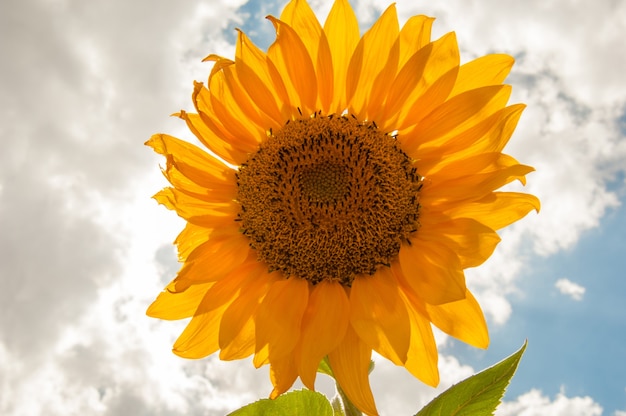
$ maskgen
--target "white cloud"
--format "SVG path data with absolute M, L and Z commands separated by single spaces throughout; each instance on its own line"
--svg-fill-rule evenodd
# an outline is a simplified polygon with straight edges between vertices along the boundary
M 578 301 L 582 300 L 584 295 L 586 291 L 586 288 L 565 278 L 562 278 L 556 281 L 555 286 L 562 294 L 569 296 L 574 300 Z
M 514 401 L 511 402 L 505 401 L 499 406 L 496 412 L 496 416 L 542 416 L 546 415 L 555 416 L 601 416 L 603 411 L 602 407 L 589 396 L 581 397 L 577 396 L 568 398 L 562 390 L 552 401 L 549 397 L 543 395 L 541 391 L 534 388 L 528 392 L 520 396 Z

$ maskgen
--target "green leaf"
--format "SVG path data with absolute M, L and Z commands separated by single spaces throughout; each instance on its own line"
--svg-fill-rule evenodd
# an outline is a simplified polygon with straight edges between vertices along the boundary
M 526 341 L 523 346 L 514 354 L 493 366 L 451 387 L 433 400 L 414 416 L 474 416 L 493 415 L 497 406 L 500 402 L 505 390 L 514 374 L 527 345 Z
M 245 406 L 229 414 L 228 416 L 309 416 L 313 415 L 326 416 L 333 416 L 333 410 L 331 404 L 323 394 L 309 390 L 304 389 L 287 393 L 280 396 L 273 400 L 269 399 L 263 399 Z

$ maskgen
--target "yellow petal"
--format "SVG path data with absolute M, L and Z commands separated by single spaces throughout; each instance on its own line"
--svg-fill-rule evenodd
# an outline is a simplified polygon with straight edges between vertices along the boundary
M 333 72 L 331 52 L 329 43 L 324 32 L 322 32 L 321 35 L 316 66 L 316 71 L 318 83 L 319 106 L 323 113 L 327 114 L 332 113 L 332 104 L 335 94 L 335 85 L 333 77 Z
M 404 366 L 410 373 L 424 383 L 432 387 L 436 387 L 439 383 L 438 358 L 437 348 L 433 334 L 430 322 L 411 309 L 407 308 L 410 312 L 411 320 L 411 342 L 407 361 Z
M 535 196 L 528 194 L 512 192 L 494 192 L 481 199 L 471 203 L 459 205 L 444 212 L 450 216 L 456 218 L 472 218 L 480 222 L 490 228 L 496 230 L 503 228 L 522 218 L 529 213 L 533 209 L 539 212 L 540 208 L 540 202 Z
M 250 139 L 248 135 L 242 138 L 237 137 L 232 134 L 228 127 L 224 126 L 213 107 L 212 96 L 208 89 L 201 83 L 195 82 L 192 97 L 193 102 L 198 114 L 187 113 L 183 110 L 177 115 L 186 121 L 189 128 L 206 147 L 221 158 L 229 163 L 238 165 L 244 162 L 247 158 L 250 149 L 255 149 L 258 140 Z
M 368 110 L 375 113 L 377 109 L 367 107 L 383 104 L 372 102 L 369 99 L 375 81 L 387 63 L 399 32 L 399 27 L 395 5 L 391 4 L 370 29 L 364 35 L 359 42 L 350 60 L 346 85 L 346 95 L 350 112 L 362 120 L 366 120 Z M 397 65 L 398 53 L 397 49 L 390 59 L 395 60 L 392 65 Z
M 344 338 L 337 348 L 328 355 L 330 364 L 335 378 L 352 403 L 360 410 L 368 415 L 378 415 L 378 413 L 371 390 L 368 377 L 372 350 L 361 340 L 350 325 L 347 330 Z
M 333 95 L 333 72 L 331 52 L 326 35 L 312 10 L 306 1 L 300 0 L 292 0 L 287 5 L 281 14 L 280 19 L 292 28 L 298 35 L 304 44 L 315 67 L 319 98 L 317 105 L 324 113 L 328 113 Z
M 435 387 L 439 384 L 438 357 L 438 352 L 430 321 L 426 312 L 424 303 L 416 297 L 410 289 L 402 288 L 401 293 L 408 312 L 411 326 L 411 340 L 406 362 L 404 366 L 410 373 L 426 384 Z M 394 275 L 401 272 L 398 262 L 392 268 Z
M 303 315 L 308 303 L 309 291 L 309 284 L 306 280 L 294 277 L 274 283 L 259 308 L 256 320 L 256 351 L 260 351 L 267 343 L 270 361 L 283 357 L 292 352 L 300 337 L 300 330 Z
M 270 378 L 274 388 L 270 395 L 270 399 L 274 399 L 291 388 L 296 379 L 298 374 L 293 355 L 291 354 L 284 357 L 273 359 L 270 364 Z
M 255 347 L 255 351 L 253 359 L 253 364 L 257 369 L 264 365 L 268 364 L 270 363 L 269 359 L 268 346 L 266 343 L 259 351 Z
M 280 20 L 290 26 L 298 35 L 306 47 L 313 62 L 315 62 L 317 57 L 317 51 L 319 44 L 320 36 L 322 28 L 314 13 L 306 1 L 300 0 L 291 0 L 284 8 L 280 16 Z
M 347 106 L 346 97 L 346 79 L 348 72 L 349 63 L 356 46 L 359 41 L 360 35 L 358 24 L 355 14 L 347 0 L 336 0 L 333 5 L 324 25 L 324 29 L 330 48 L 330 52 L 332 57 L 333 73 L 333 87 L 334 91 L 333 100 L 329 112 L 334 113 L 341 114 Z
M 174 114 L 184 120 L 190 130 L 198 139 L 204 145 L 213 153 L 230 164 L 239 164 L 246 160 L 246 155 L 243 151 L 235 149 L 233 145 L 226 142 L 222 133 L 222 129 L 214 122 L 210 120 L 210 127 L 206 124 L 199 114 L 189 113 L 185 111 Z
M 178 260 L 183 263 L 194 249 L 200 245 L 208 241 L 214 229 L 196 225 L 197 224 L 187 223 L 184 229 L 177 237 L 174 242 L 178 249 Z
M 479 173 L 494 171 L 501 167 L 513 166 L 519 163 L 510 156 L 500 153 L 500 142 L 508 140 L 507 133 L 502 127 L 509 123 L 507 119 L 511 117 L 517 117 L 517 112 L 500 111 L 491 117 L 475 126 L 460 136 L 473 136 L 471 137 L 457 137 L 441 145 L 441 151 L 437 152 L 433 148 L 419 153 L 425 156 L 416 162 L 421 175 L 429 178 L 434 181 L 442 180 Z M 459 142 L 461 141 L 473 141 L 462 148 Z M 488 126 L 483 124 L 492 123 L 496 118 L 500 118 L 495 125 Z
M 471 147 L 472 151 L 476 152 L 480 149 L 487 151 L 501 152 L 507 144 L 513 133 L 521 116 L 522 112 L 526 106 L 523 104 L 516 104 L 503 109 L 502 113 L 502 117 L 499 121 L 496 128 L 490 131 L 488 135 L 480 140 L 472 142 Z
M 399 36 L 400 44 L 399 67 L 403 67 L 409 59 L 412 56 L 420 49 L 426 46 L 430 41 L 431 31 L 432 25 L 435 19 L 433 18 L 422 15 L 417 15 L 409 18 L 401 29 Z
M 238 270 L 242 273 L 249 272 L 255 265 L 255 259 L 248 256 L 249 248 L 249 241 L 243 235 L 239 234 L 238 236 L 224 239 L 221 241 L 215 241 L 212 239 L 196 248 L 189 256 L 175 279 L 175 291 L 183 291 L 193 284 L 203 283 L 220 280 L 225 276 Z
M 228 182 L 231 180 L 230 174 L 233 170 L 224 164 L 197 147 L 189 143 L 166 134 L 154 134 L 145 144 L 151 147 L 158 153 L 164 156 L 172 156 L 173 160 L 181 172 L 198 184 L 209 188 L 215 181 Z
M 221 317 L 228 304 L 226 303 L 218 308 L 206 313 L 195 315 L 175 343 L 172 351 L 177 355 L 184 358 L 190 358 L 194 359 L 203 358 L 216 352 L 219 347 L 217 339 Z
M 419 159 L 419 148 L 437 146 L 455 136 L 479 123 L 490 115 L 503 108 L 508 100 L 511 90 L 510 86 L 504 85 L 490 86 L 468 91 L 451 98 L 435 109 L 423 119 L 413 128 L 405 132 L 400 132 L 399 138 L 403 140 L 404 148 L 410 156 L 415 155 L 414 159 Z
M 424 176 L 430 176 L 435 172 L 445 170 L 448 165 L 475 155 L 480 155 L 486 153 L 500 153 L 510 138 L 525 107 L 524 105 L 514 105 L 498 111 L 472 127 L 455 136 L 451 137 L 446 141 L 431 145 L 421 147 L 419 151 L 420 158 L 417 162 L 420 172 Z
M 184 165 L 174 163 L 171 157 L 167 159 L 166 169 L 161 172 L 173 186 L 177 190 L 195 198 L 207 201 L 221 203 L 228 203 L 236 198 L 237 189 L 234 172 L 232 174 L 233 180 L 229 182 L 216 181 L 210 184 L 207 176 L 199 176 L 193 179 L 189 176 L 193 176 L 194 172 L 185 174 L 180 168 L 185 169 Z M 197 179 L 206 183 L 210 188 L 198 184 L 194 179 Z
M 385 103 L 389 92 L 389 80 L 394 79 L 398 71 L 398 64 L 400 48 L 400 42 L 398 37 L 389 49 L 385 65 L 375 77 L 368 93 L 364 100 L 365 104 L 363 108 L 358 114 L 359 119 L 370 120 L 379 123 L 378 127 L 384 130 L 395 130 L 395 127 L 386 129 L 387 121 L 384 117 L 386 107 Z M 358 100 L 356 96 L 354 102 Z
M 274 25 L 276 32 L 276 41 L 268 48 L 268 56 L 276 67 L 284 80 L 289 83 L 287 89 L 291 103 L 297 106 L 303 114 L 310 115 L 317 111 L 316 105 L 317 101 L 317 83 L 315 71 L 311 57 L 302 41 L 294 30 L 287 24 L 269 15 L 268 18 Z
M 235 226 L 235 219 L 239 209 L 237 205 L 234 201 L 224 202 L 208 202 L 197 195 L 190 195 L 175 188 L 168 187 L 155 194 L 153 197 L 157 202 L 176 212 L 179 216 L 192 223 L 210 228 L 218 224 L 223 224 L 231 227 Z
M 182 173 L 173 162 L 170 156 L 166 162 L 166 168 L 161 170 L 162 173 L 173 187 L 179 191 L 196 198 L 206 200 L 210 202 L 227 202 L 233 199 L 232 197 L 228 197 L 222 198 L 223 194 L 215 192 L 197 184 Z
M 514 165 L 505 167 L 493 172 L 489 172 L 466 176 L 445 181 L 434 182 L 429 186 L 424 186 L 420 201 L 425 206 L 434 206 L 448 204 L 455 204 L 461 201 L 471 202 L 482 198 L 491 192 L 515 180 L 519 180 L 523 184 L 525 184 L 525 175 L 533 171 L 534 168 L 524 165 Z
M 505 54 L 492 54 L 480 57 L 461 66 L 458 76 L 456 85 L 450 95 L 454 96 L 466 91 L 484 86 L 501 84 L 507 77 L 514 63 L 513 57 Z
M 508 155 L 497 152 L 487 152 L 478 154 L 469 154 L 468 157 L 449 161 L 447 159 L 440 162 L 439 166 L 428 171 L 428 179 L 434 183 L 441 183 L 469 177 L 475 177 L 480 174 L 494 174 L 507 168 L 520 165 L 518 161 Z
M 237 73 L 242 85 L 254 103 L 278 125 L 281 126 L 287 119 L 283 113 L 283 105 L 289 108 L 289 96 L 282 80 L 275 67 L 269 60 L 264 52 L 257 48 L 243 32 L 238 31 L 238 39 L 236 47 L 236 53 L 235 66 Z
M 218 340 L 220 323 L 222 319 L 223 312 L 232 302 L 241 289 L 242 283 L 249 279 L 249 275 L 242 273 L 235 273 L 230 275 L 226 278 L 212 285 L 206 293 L 192 319 L 175 343 L 173 349 L 174 353 L 182 357 L 189 358 L 201 358 L 216 352 L 219 348 Z
M 497 152 L 491 152 L 487 153 L 482 153 L 474 155 L 470 154 L 464 154 L 467 157 L 450 160 L 444 156 L 436 165 L 424 172 L 423 171 L 420 163 L 420 170 L 423 176 L 427 176 L 432 182 L 438 182 L 467 176 L 487 171 L 491 171 L 495 170 L 501 157 L 506 157 L 502 154 Z
M 311 292 L 307 309 L 302 320 L 302 331 L 297 358 L 298 372 L 303 383 L 309 390 L 314 390 L 314 384 L 319 363 L 329 352 L 335 349 L 344 337 L 349 322 L 350 304 L 344 288 L 340 283 L 327 280 L 323 280 L 315 286 Z
M 263 300 L 272 284 L 278 280 L 278 273 L 266 273 L 260 263 L 251 273 L 251 279 L 241 288 L 241 293 L 224 312 L 220 327 L 219 337 L 220 359 L 225 360 L 231 360 L 244 358 L 254 353 L 255 345 L 255 327 L 254 323 L 259 304 Z
M 418 89 L 417 87 L 424 75 L 429 59 L 433 52 L 433 44 L 429 44 L 419 50 L 403 65 L 395 78 L 390 84 L 388 93 L 383 110 L 383 114 L 379 122 L 383 130 L 398 129 L 398 121 L 401 110 L 403 113 L 402 120 L 406 119 L 406 113 L 414 106 L 412 105 L 421 95 L 424 89 Z M 445 101 L 445 96 L 441 101 Z
M 210 202 L 227 203 L 235 199 L 237 191 L 235 171 L 194 146 L 167 135 L 154 135 L 146 144 L 153 146 L 166 156 L 166 167 L 162 172 L 175 189 L 195 198 Z M 166 149 L 167 142 L 176 144 Z
M 460 59 L 458 47 L 455 34 L 452 32 L 418 50 L 404 65 L 391 85 L 389 95 L 387 99 L 384 119 L 393 120 L 396 129 L 402 130 L 409 126 L 417 123 L 446 100 L 455 83 Z
M 248 118 L 250 122 L 250 129 L 260 136 L 253 138 L 258 142 L 264 139 L 268 130 L 273 129 L 279 129 L 283 125 L 282 120 L 274 120 L 273 116 L 268 116 L 266 111 L 257 104 L 250 96 L 247 89 L 243 84 L 239 72 L 238 74 L 236 64 L 228 67 L 224 71 L 224 78 L 227 85 L 244 116 Z
M 432 305 L 426 304 L 426 309 L 432 322 L 440 329 L 446 333 L 475 347 L 482 348 L 487 348 L 489 344 L 489 337 L 486 322 L 480 306 L 469 290 L 467 290 L 465 299 L 440 305 Z
M 215 283 L 211 282 L 190 286 L 185 292 L 173 293 L 166 290 L 160 293 L 155 301 L 149 307 L 146 314 L 151 317 L 168 320 L 176 320 L 191 317 L 196 311 L 209 288 Z
M 207 235 L 217 241 L 216 237 L 221 240 L 227 237 L 237 238 L 241 235 L 238 222 L 236 221 L 237 215 L 237 209 L 236 204 L 210 204 L 205 201 L 195 199 L 183 193 L 177 193 L 173 192 L 172 188 L 166 188 L 154 196 L 157 201 L 167 206 L 172 205 L 172 209 L 176 209 L 180 216 L 186 219 L 188 223 L 193 225 L 193 229 L 188 230 L 192 234 L 186 233 L 183 235 L 193 235 L 193 239 L 199 243 L 194 246 L 200 246 L 200 239 L 208 241 Z M 178 245 L 182 237 L 180 236 L 175 241 Z M 166 191 L 170 191 L 167 197 L 163 195 Z M 189 245 L 194 245 L 190 240 Z M 163 201 L 166 197 L 168 201 Z
M 398 286 L 388 267 L 381 267 L 374 276 L 359 276 L 354 281 L 350 293 L 351 314 L 350 319 L 352 326 L 362 340 L 370 347 L 397 365 L 403 365 L 406 361 L 410 338 L 410 326 L 407 311 L 400 295 Z
M 399 261 L 401 266 L 402 274 L 406 280 L 406 284 L 425 301 L 432 304 L 441 304 L 463 299 L 466 291 L 464 274 L 458 256 L 446 246 L 439 243 L 430 241 L 426 242 L 416 238 L 411 240 L 411 244 L 403 244 L 399 253 Z
M 423 221 L 419 233 L 419 239 L 426 241 L 435 241 L 448 247 L 457 254 L 460 260 L 462 268 L 473 267 L 480 265 L 491 256 L 496 246 L 500 241 L 500 237 L 490 228 L 473 219 L 465 218 L 459 218 L 440 223 L 432 224 Z
M 211 107 L 217 119 L 224 126 L 228 126 L 228 143 L 237 143 L 237 147 L 246 153 L 255 153 L 258 149 L 258 143 L 266 137 L 266 128 L 252 122 L 255 117 L 261 125 L 261 117 L 254 106 L 250 103 L 246 94 L 239 90 L 233 74 L 234 61 L 229 66 L 211 74 L 208 83 L 211 100 Z M 231 81 L 229 86 L 228 77 Z

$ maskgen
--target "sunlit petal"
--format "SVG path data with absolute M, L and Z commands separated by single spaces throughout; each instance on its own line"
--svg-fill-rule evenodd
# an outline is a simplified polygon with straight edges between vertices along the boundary
M 308 305 L 302 320 L 302 332 L 299 349 L 296 357 L 300 376 L 304 385 L 313 390 L 316 373 L 320 362 L 328 353 L 336 348 L 343 338 L 348 327 L 350 306 L 344 287 L 336 282 L 322 281 L 312 289 Z
M 370 386 L 368 377 L 372 350 L 360 339 L 353 329 L 349 326 L 345 336 L 337 348 L 328 355 L 329 359 L 335 378 L 351 401 L 360 409 L 369 415 L 376 415 L 378 414 Z

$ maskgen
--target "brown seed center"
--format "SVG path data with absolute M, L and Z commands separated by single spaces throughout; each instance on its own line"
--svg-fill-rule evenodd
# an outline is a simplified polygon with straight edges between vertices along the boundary
M 239 217 L 242 232 L 250 239 L 250 245 L 257 251 L 259 260 L 264 261 L 271 270 L 280 270 L 287 276 L 297 276 L 308 280 L 315 284 L 325 279 L 335 280 L 349 286 L 358 274 L 374 274 L 380 265 L 389 265 L 399 252 L 401 242 L 407 240 L 418 227 L 419 195 L 422 179 L 417 173 L 410 158 L 401 150 L 395 137 L 380 132 L 374 124 L 360 123 L 353 118 L 334 116 L 317 116 L 289 122 L 279 131 L 269 137 L 260 147 L 239 169 L 237 199 L 241 206 Z

